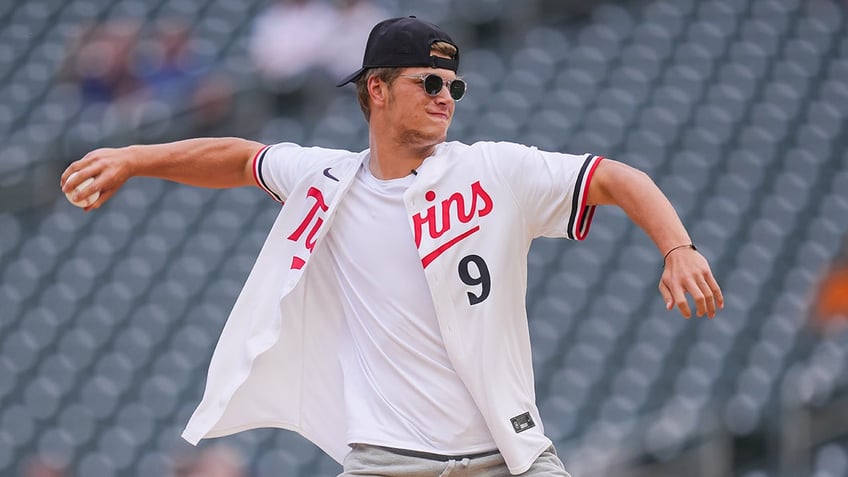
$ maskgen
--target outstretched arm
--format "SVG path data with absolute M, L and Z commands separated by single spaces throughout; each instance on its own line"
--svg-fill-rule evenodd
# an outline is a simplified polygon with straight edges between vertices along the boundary
M 255 185 L 252 169 L 252 158 L 264 146 L 260 143 L 237 138 L 201 138 L 154 145 L 137 145 L 121 148 L 105 148 L 94 150 L 68 166 L 61 177 L 62 192 L 69 193 L 89 177 L 95 180 L 83 191 L 75 192 L 74 200 L 79 200 L 99 190 L 101 196 L 84 210 L 88 211 L 98 208 L 104 203 L 130 178 L 136 176 L 156 177 L 189 185 L 212 188 L 228 188 Z M 69 180 L 70 176 L 76 172 L 80 173 Z
M 599 164 L 590 183 L 587 202 L 592 205 L 618 205 L 651 238 L 663 255 L 667 254 L 664 271 L 660 280 L 659 289 L 669 310 L 677 306 L 681 314 L 687 318 L 692 316 L 685 294 L 690 294 L 694 298 L 697 316 L 707 315 L 712 318 L 717 309 L 724 306 L 723 296 L 706 260 L 700 253 L 689 247 L 680 247 L 692 243 L 688 233 L 670 202 L 647 174 L 622 163 L 607 159 Z

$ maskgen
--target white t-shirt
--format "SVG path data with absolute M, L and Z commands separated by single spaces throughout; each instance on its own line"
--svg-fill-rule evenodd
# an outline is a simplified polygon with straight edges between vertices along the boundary
M 415 179 L 414 175 L 392 180 L 379 180 L 372 175 L 366 162 L 360 168 L 344 202 L 340 203 L 334 226 L 327 233 L 327 250 L 337 278 L 349 333 L 340 354 L 345 382 L 345 401 L 348 419 L 347 443 L 363 443 L 445 454 L 467 454 L 495 449 L 496 445 L 481 414 L 448 358 L 419 255 L 415 247 L 402 196 Z

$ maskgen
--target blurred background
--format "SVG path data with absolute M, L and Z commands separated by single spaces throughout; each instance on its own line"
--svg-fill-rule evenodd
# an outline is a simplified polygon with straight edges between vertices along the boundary
M 848 151 L 848 4 L 840 0 L 359 0 L 1 0 L 0 5 L 0 476 L 53 477 L 137 476 L 334 477 L 341 467 L 296 434 L 280 430 L 256 430 L 190 447 L 178 437 L 202 394 L 207 363 L 225 320 L 279 207 L 257 189 L 201 190 L 150 179 L 133 179 L 103 209 L 88 214 L 68 204 L 58 187 L 60 171 L 91 149 L 202 136 L 236 135 L 270 143 L 286 141 L 359 150 L 367 147 L 367 131 L 352 88 L 335 88 L 332 83 L 359 66 L 368 30 L 383 17 L 413 14 L 441 25 L 459 42 L 469 93 L 458 106 L 451 140 L 512 140 L 549 150 L 606 155 L 647 171 L 671 198 L 724 289 L 727 305 L 718 318 L 686 320 L 665 309 L 656 288 L 663 259 L 646 236 L 615 209 L 600 209 L 586 243 L 538 239 L 531 250 L 528 294 L 538 400 L 548 433 L 573 476 L 848 477 Z

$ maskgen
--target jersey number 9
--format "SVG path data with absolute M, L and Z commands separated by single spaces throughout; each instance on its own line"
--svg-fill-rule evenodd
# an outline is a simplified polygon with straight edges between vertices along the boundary
M 462 258 L 459 263 L 458 270 L 459 276 L 462 282 L 469 286 L 476 287 L 481 286 L 479 295 L 469 291 L 467 294 L 470 305 L 474 305 L 483 302 L 489 295 L 491 287 L 491 277 L 486 263 L 482 257 L 473 254 Z M 472 268 L 474 269 L 472 274 Z

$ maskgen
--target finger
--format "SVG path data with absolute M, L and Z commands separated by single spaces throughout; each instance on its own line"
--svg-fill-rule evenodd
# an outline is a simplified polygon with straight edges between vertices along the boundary
M 75 185 L 89 177 L 97 175 L 100 171 L 90 169 L 98 164 L 98 159 L 102 154 L 103 149 L 98 149 L 89 152 L 80 159 L 72 163 L 66 168 L 61 177 L 60 183 L 64 192 L 71 190 Z M 73 174 L 79 172 L 77 175 L 80 181 L 75 184 L 68 184 L 67 181 Z
M 674 302 L 682 315 L 686 318 L 691 318 L 692 313 L 685 295 L 685 293 L 682 287 L 678 285 L 673 285 L 671 289 Z
M 96 177 L 98 173 L 97 170 L 90 167 L 78 169 L 69 175 L 64 182 L 62 188 L 62 192 L 67 193 L 65 194 L 71 193 L 77 189 L 83 182 L 92 177 Z M 95 190 L 93 182 L 84 188 L 86 190 Z
M 704 316 L 707 312 L 707 297 L 701 289 L 700 283 L 697 280 L 691 279 L 685 283 L 686 290 L 692 297 L 692 299 L 695 303 L 695 314 L 698 316 Z
M 698 282 L 699 289 L 704 296 L 705 300 L 705 312 L 708 318 L 714 318 L 716 311 L 716 302 L 715 297 L 712 290 L 704 279 L 700 279 Z
M 72 163 L 66 168 L 61 177 L 60 181 L 63 191 L 70 185 L 66 182 L 76 173 L 80 173 L 75 176 L 82 179 L 78 182 L 81 182 L 86 177 L 90 177 L 90 175 L 84 173 L 84 169 L 91 165 L 92 161 L 91 159 L 93 152 L 90 152 L 80 159 Z
M 78 165 L 74 163 L 66 169 L 62 176 L 60 181 L 60 185 L 62 192 L 66 193 L 71 191 L 74 187 L 71 187 L 70 181 L 75 181 L 77 175 L 78 169 Z
M 710 273 L 705 274 L 705 280 L 708 286 L 712 291 L 717 303 L 718 308 L 723 309 L 724 307 L 724 298 L 720 287 L 711 272 Z
M 98 209 L 116 193 L 118 189 L 111 189 L 106 191 L 101 191 L 100 195 L 97 200 L 88 206 L 83 209 L 86 212 L 92 211 Z
M 669 289 L 661 280 L 658 286 L 659 290 L 665 304 L 667 310 L 671 310 L 674 304 L 674 302 L 671 291 Z
M 117 189 L 116 182 L 117 181 L 114 169 L 108 167 L 100 163 L 94 163 L 84 168 L 79 170 L 68 179 L 63 190 L 67 193 L 71 193 L 75 200 L 79 201 L 97 192 L 102 195 L 108 190 Z M 76 189 L 80 184 L 89 179 L 94 180 L 78 191 Z
M 707 303 L 708 299 L 702 291 L 697 281 L 693 280 L 689 280 L 686 284 L 686 289 L 693 299 L 696 308 L 695 312 L 698 317 L 702 316 L 707 313 Z
M 79 161 L 75 161 L 66 168 L 61 175 L 60 180 L 60 186 L 63 190 L 69 177 L 79 170 L 82 166 Z
M 94 183 L 94 178 L 87 178 L 77 186 L 70 185 L 72 186 L 71 192 L 66 193 L 71 201 L 76 203 L 87 202 L 91 200 L 91 196 L 95 196 L 99 197 L 101 189 Z M 67 182 L 72 185 L 78 178 L 74 177 Z

